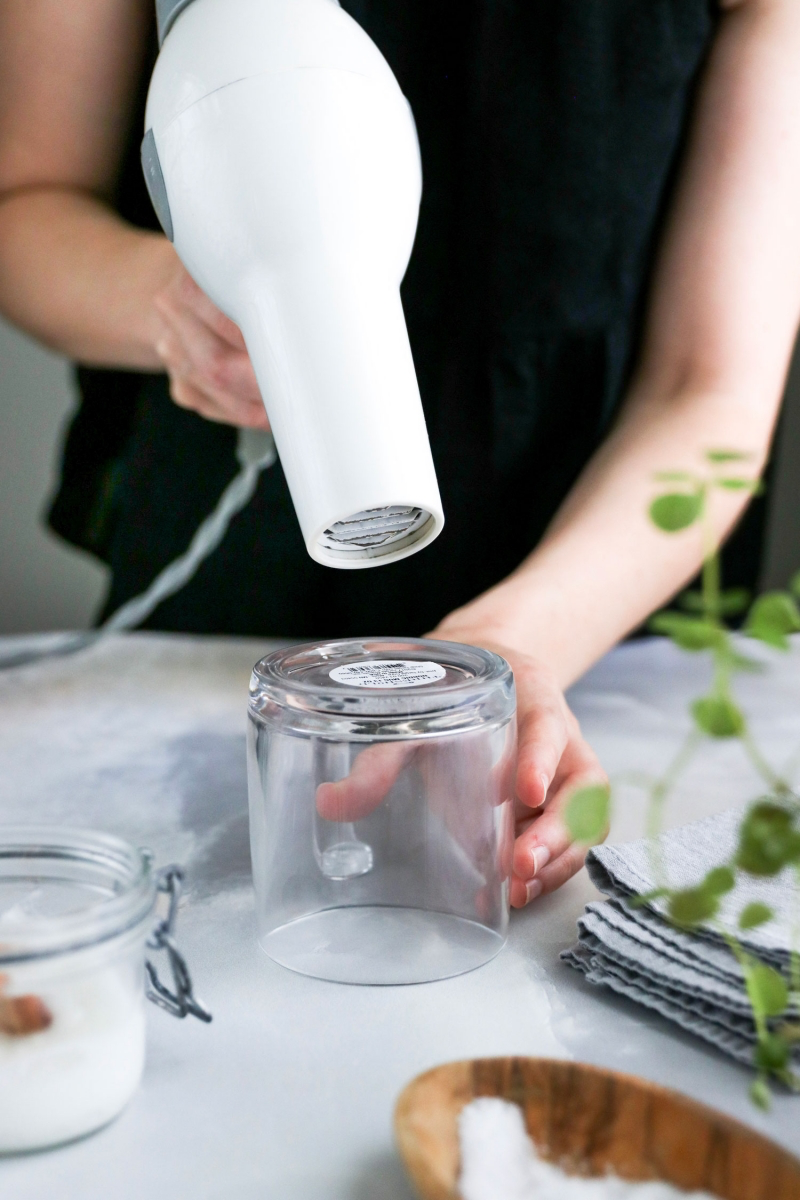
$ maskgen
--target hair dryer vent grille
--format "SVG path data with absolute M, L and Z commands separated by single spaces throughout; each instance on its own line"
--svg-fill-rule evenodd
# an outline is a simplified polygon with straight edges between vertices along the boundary
M 419 535 L 431 518 L 429 513 L 418 507 L 391 505 L 362 511 L 334 523 L 324 532 L 321 541 L 327 548 L 342 551 L 357 551 L 387 547 L 394 549 L 398 541 L 408 539 L 418 540 L 413 535 Z

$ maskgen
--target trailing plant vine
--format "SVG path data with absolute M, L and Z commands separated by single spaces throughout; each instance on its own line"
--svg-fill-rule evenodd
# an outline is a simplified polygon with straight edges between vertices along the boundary
M 790 648 L 789 635 L 800 630 L 800 571 L 785 591 L 772 591 L 753 599 L 744 588 L 722 588 L 719 545 L 711 520 L 710 501 L 715 490 L 759 492 L 760 482 L 744 474 L 747 456 L 736 451 L 714 450 L 706 453 L 704 473 L 664 472 L 655 477 L 662 490 L 649 507 L 650 520 L 665 534 L 675 534 L 697 524 L 703 538 L 703 564 L 700 588 L 682 593 L 675 608 L 659 612 L 649 621 L 652 631 L 667 635 L 683 652 L 708 654 L 711 670 L 708 691 L 690 704 L 692 727 L 663 774 L 648 784 L 647 826 L 656 890 L 632 901 L 641 905 L 659 897 L 669 918 L 675 925 L 689 930 L 702 922 L 715 924 L 722 897 L 734 892 L 741 875 L 766 878 L 791 869 L 800 897 L 800 800 L 791 786 L 791 764 L 781 773 L 774 770 L 756 743 L 733 687 L 736 673 L 759 670 L 761 665 L 742 652 L 743 638 L 732 633 L 729 620 L 740 617 L 743 634 L 783 653 Z M 749 806 L 739 826 L 736 850 L 730 860 L 714 866 L 695 885 L 680 890 L 670 887 L 658 845 L 665 803 L 682 772 L 708 739 L 737 739 L 765 785 L 765 793 Z M 792 1042 L 800 1042 L 800 951 L 792 945 L 785 974 L 755 956 L 717 922 L 716 927 L 740 965 L 755 1025 L 753 1101 L 761 1107 L 769 1105 L 769 1081 L 774 1078 L 799 1091 L 800 1081 L 791 1068 Z M 612 800 L 610 788 L 595 785 L 578 790 L 571 799 L 565 816 L 573 838 L 589 845 L 601 841 L 608 824 Z M 738 911 L 738 931 L 749 931 L 772 920 L 776 914 L 765 904 L 751 901 Z

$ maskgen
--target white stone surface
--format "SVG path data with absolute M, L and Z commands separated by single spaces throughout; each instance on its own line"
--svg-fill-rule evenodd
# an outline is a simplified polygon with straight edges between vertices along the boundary
M 2 822 L 33 820 L 110 830 L 155 850 L 159 862 L 182 861 L 191 883 L 178 934 L 215 1023 L 180 1022 L 151 1007 L 144 1084 L 120 1119 L 84 1141 L 38 1155 L 0 1160 L 0 1195 L 26 1200 L 141 1200 L 151 1195 L 197 1200 L 411 1200 L 412 1194 L 392 1146 L 391 1121 L 395 1097 L 411 1076 L 440 1062 L 479 1055 L 534 1054 L 572 1057 L 619 1068 L 674 1086 L 749 1122 L 790 1147 L 800 1151 L 800 1098 L 779 1096 L 770 1115 L 757 1114 L 747 1101 L 747 1073 L 657 1018 L 588 985 L 558 961 L 558 952 L 574 938 L 576 919 L 593 890 L 583 874 L 556 894 L 513 916 L 509 945 L 494 961 L 474 973 L 439 983 L 397 988 L 358 988 L 299 977 L 275 965 L 257 948 L 249 869 L 244 733 L 249 669 L 268 647 L 255 641 L 137 634 L 112 637 L 81 653 L 0 673 L 0 811 Z M 571 700 L 611 774 L 659 770 L 676 747 L 687 722 L 684 701 L 704 690 L 704 658 L 681 656 L 666 644 L 641 642 L 615 651 L 575 688 Z M 741 692 L 766 750 L 777 764 L 800 742 L 800 646 L 789 657 L 763 654 L 773 665 L 770 675 L 742 677 Z M 708 746 L 676 792 L 670 823 L 692 819 L 758 793 L 758 782 L 735 745 Z M 642 801 L 624 786 L 612 836 L 622 838 L 641 833 Z

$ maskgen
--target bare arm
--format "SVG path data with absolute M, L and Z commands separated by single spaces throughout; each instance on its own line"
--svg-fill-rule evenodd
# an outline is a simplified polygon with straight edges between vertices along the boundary
M 169 248 L 160 237 L 127 227 L 109 208 L 145 48 L 147 0 L 111 4 L 98 0 L 64 4 L 56 0 L 6 0 L 0 10 L 0 303 L 6 315 L 55 348 L 90 362 L 159 368 L 150 300 L 153 292 L 167 281 L 171 267 Z
M 211 417 L 251 426 L 267 423 L 240 332 L 195 288 L 165 237 L 126 225 L 110 207 L 144 56 L 152 0 L 0 0 L 0 312 L 50 346 L 84 363 L 170 372 L 175 401 Z

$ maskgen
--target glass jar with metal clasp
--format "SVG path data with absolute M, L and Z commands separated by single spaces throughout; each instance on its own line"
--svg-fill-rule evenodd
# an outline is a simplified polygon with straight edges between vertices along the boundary
M 108 1123 L 125 1107 L 140 1083 L 145 1057 L 145 995 L 176 1016 L 192 1015 L 209 1022 L 212 1017 L 193 994 L 190 974 L 172 939 L 183 872 L 176 866 L 155 873 L 151 854 L 108 834 L 32 826 L 0 827 L 0 1154 L 34 1150 L 78 1138 Z M 147 948 L 167 951 L 173 986 L 164 985 L 145 953 Z M 168 897 L 165 914 L 153 922 L 160 892 Z

